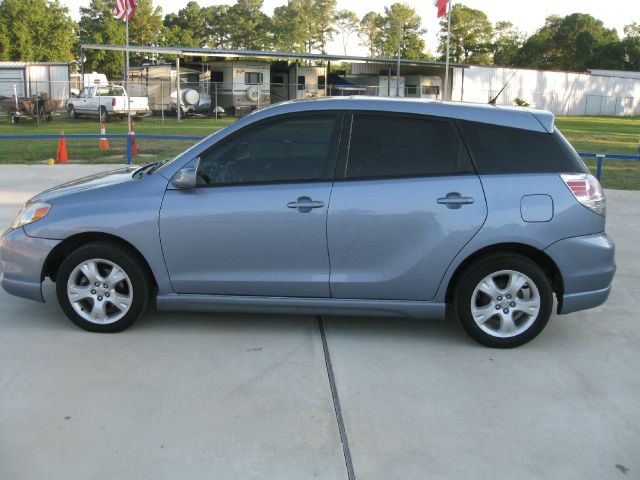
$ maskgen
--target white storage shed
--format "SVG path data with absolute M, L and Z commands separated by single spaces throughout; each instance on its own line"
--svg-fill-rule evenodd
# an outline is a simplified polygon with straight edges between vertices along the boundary
M 70 77 L 70 63 L 44 62 L 0 62 L 0 96 L 13 96 L 15 92 L 18 96 L 27 97 L 42 92 L 47 93 L 51 99 L 64 101 L 69 97 Z

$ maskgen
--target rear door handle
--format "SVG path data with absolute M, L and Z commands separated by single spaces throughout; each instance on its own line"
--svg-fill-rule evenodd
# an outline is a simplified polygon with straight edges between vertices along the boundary
M 446 197 L 437 198 L 437 203 L 445 205 L 451 209 L 458 209 L 465 205 L 474 203 L 474 199 L 471 197 L 465 197 L 461 196 L 459 192 L 451 192 L 446 195 Z
M 303 213 L 307 213 L 311 211 L 311 209 L 324 207 L 324 202 L 320 201 L 313 201 L 310 197 L 305 196 L 297 198 L 297 201 L 287 203 L 287 207 L 293 209 L 298 209 L 299 212 Z

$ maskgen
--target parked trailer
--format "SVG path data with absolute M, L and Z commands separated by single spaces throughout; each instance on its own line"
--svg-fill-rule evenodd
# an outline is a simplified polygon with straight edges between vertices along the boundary
M 42 117 L 47 121 L 51 121 L 54 112 L 62 108 L 62 100 L 51 100 L 46 92 L 42 92 L 28 98 L 20 97 L 16 95 L 8 97 L 9 96 L 0 97 L 0 108 L 8 113 L 12 124 L 16 124 L 22 119 L 32 119 L 38 116 Z
M 347 76 L 347 80 L 353 84 L 363 86 L 366 90 L 367 95 L 386 97 L 396 97 L 396 93 L 398 81 L 399 81 L 399 97 L 405 97 L 405 79 L 402 75 L 399 79 L 394 76 L 365 74 L 363 75 L 351 75 Z
M 236 116 L 242 116 L 261 107 L 270 105 L 271 101 L 270 88 L 270 63 L 254 61 L 222 61 L 209 63 L 210 71 L 201 75 L 209 79 L 211 86 L 211 94 L 217 101 L 217 105 L 221 106 L 226 110 L 231 112 Z
M 178 103 L 177 82 L 177 70 L 173 65 L 167 64 L 163 65 L 147 65 L 140 67 L 134 67 L 130 68 L 128 88 L 134 95 L 148 97 L 150 109 L 155 113 L 164 112 L 176 113 L 179 103 L 182 117 L 189 114 L 210 114 L 212 110 L 211 96 L 209 91 L 207 78 L 199 71 L 187 68 L 180 68 L 180 101 Z
M 322 97 L 327 95 L 326 86 L 326 67 L 310 66 L 303 66 L 296 63 L 289 65 L 285 63 L 284 65 L 276 65 L 271 72 L 271 89 L 272 101 L 280 101 L 311 98 Z

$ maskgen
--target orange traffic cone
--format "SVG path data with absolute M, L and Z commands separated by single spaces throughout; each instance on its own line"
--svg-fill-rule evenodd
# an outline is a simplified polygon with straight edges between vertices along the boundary
M 137 157 L 137 147 L 135 138 L 135 134 L 134 123 L 132 119 L 130 126 L 130 135 L 133 135 L 131 142 L 132 157 Z
M 68 158 L 66 144 L 66 139 L 62 136 L 59 140 L 58 144 L 56 160 L 56 163 L 68 163 Z M 61 135 L 64 135 L 64 131 L 61 131 Z
M 99 141 L 99 149 L 102 150 L 108 150 L 110 149 L 108 141 L 109 140 L 105 137 L 101 137 Z M 106 135 L 106 127 L 104 123 L 100 123 L 100 134 L 102 135 Z

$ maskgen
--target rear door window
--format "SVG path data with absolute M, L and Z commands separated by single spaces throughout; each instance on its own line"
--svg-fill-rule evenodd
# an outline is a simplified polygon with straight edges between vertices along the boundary
M 584 172 L 585 166 L 557 129 L 552 133 L 538 132 L 527 130 L 469 121 L 458 121 L 464 139 L 480 174 Z
M 426 117 L 376 113 L 355 113 L 353 117 L 350 143 L 346 171 L 346 178 L 378 178 L 447 175 L 473 172 L 472 167 L 464 149 L 451 123 L 446 120 L 431 119 Z

